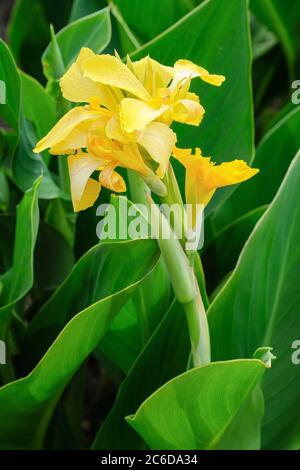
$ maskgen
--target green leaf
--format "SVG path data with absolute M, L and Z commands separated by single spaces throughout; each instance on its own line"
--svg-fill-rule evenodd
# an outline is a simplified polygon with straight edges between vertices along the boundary
M 60 233 L 54 228 L 43 221 L 40 223 L 35 252 L 35 292 L 40 294 L 44 291 L 56 288 L 62 283 L 70 272 L 74 262 L 74 256 L 70 246 Z
M 128 25 L 128 24 L 124 19 L 118 7 L 112 2 L 110 2 L 110 7 L 113 23 L 112 22 L 113 31 L 117 30 L 118 34 L 112 35 L 112 40 L 109 48 L 113 50 L 113 46 L 120 49 L 120 53 L 124 56 L 131 53 L 137 49 L 140 48 L 141 44 Z M 139 9 L 139 11 L 143 11 L 145 9 Z
M 136 359 L 145 344 L 163 317 L 171 302 L 171 291 L 169 277 L 161 258 L 154 270 L 144 279 L 115 319 L 112 323 L 110 328 L 100 344 L 101 350 L 122 370 L 126 373 Z
M 252 19 L 252 31 L 253 53 L 253 59 L 257 59 L 261 57 L 268 52 L 277 44 L 277 40 L 275 35 L 263 25 L 257 21 L 254 16 Z
M 45 220 L 49 225 L 53 226 L 56 230 L 62 234 L 71 247 L 73 247 L 75 234 L 74 233 L 74 229 L 76 218 L 76 214 L 72 213 L 68 213 L 65 209 L 62 199 L 53 199 L 48 205 L 45 216 Z
M 22 87 L 22 106 L 24 115 L 27 120 L 34 124 L 37 138 L 40 139 L 45 136 L 54 125 L 56 121 L 56 115 L 55 104 L 53 99 L 40 84 L 38 81 L 23 72 L 20 72 Z
M 32 149 L 40 138 L 47 134 L 54 125 L 56 121 L 56 112 L 54 100 L 38 82 L 31 77 L 20 71 L 22 87 L 22 117 L 21 115 L 22 130 L 19 143 L 16 150 L 13 161 L 13 175 L 16 183 L 21 190 L 25 191 L 32 186 L 33 182 L 40 174 L 44 174 L 39 194 L 40 198 L 48 199 L 52 199 L 59 196 L 64 197 L 64 195 L 57 185 L 53 176 L 48 169 L 47 164 L 50 158 L 48 152 L 44 152 L 44 155 L 33 153 Z
M 158 254 L 156 243 L 152 240 L 142 240 L 134 242 L 108 242 L 99 244 L 92 248 L 77 262 L 69 276 L 65 281 L 42 307 L 31 323 L 25 341 L 24 359 L 33 366 L 68 322 L 73 316 L 101 299 L 111 295 L 112 290 L 121 290 L 127 286 L 127 280 L 132 279 L 132 284 L 140 275 L 140 270 L 144 270 L 144 262 L 140 268 L 137 261 L 142 251 L 146 262 L 150 263 L 154 257 L 157 262 Z M 60 314 L 52 315 L 56 311 Z M 34 343 L 34 348 L 30 347 Z
M 22 59 L 22 50 L 25 40 L 32 46 L 37 43 L 36 37 L 38 37 L 40 43 L 44 40 L 44 35 L 47 25 L 46 20 L 40 0 L 16 0 L 14 3 L 7 30 L 9 44 L 16 60 L 19 64 L 20 59 Z
M 0 272 L 3 273 L 9 270 L 12 264 L 13 254 L 14 240 L 14 236 L 16 221 L 14 216 L 5 214 L 1 214 L 0 219 Z M 0 297 L 1 299 L 1 292 Z
M 17 217 L 15 237 L 12 267 L 7 272 L 0 276 L 0 280 L 3 284 L 3 288 L 0 299 L 0 326 L 3 326 L 9 316 L 12 312 L 14 304 L 23 297 L 31 289 L 33 282 L 33 255 L 36 239 L 39 222 L 38 197 L 38 189 L 42 178 L 39 178 L 31 189 L 26 193 L 17 209 Z
M 32 150 L 36 144 L 37 139 L 32 125 L 22 117 L 22 131 L 19 142 L 14 155 L 12 168 L 14 180 L 18 187 L 23 191 L 28 190 L 38 176 L 43 175 L 39 197 L 43 199 L 51 199 L 59 197 L 66 197 L 65 195 L 56 184 L 53 177 L 40 154 L 35 154 Z
M 293 0 L 287 0 L 283 2 L 280 0 L 250 0 L 250 7 L 259 20 L 267 26 L 272 31 L 277 35 L 283 47 L 286 57 L 291 68 L 292 68 L 295 62 L 297 54 L 299 50 L 300 30 L 299 7 L 298 3 Z
M 206 281 L 210 291 L 216 288 L 216 286 L 228 273 L 234 269 L 240 253 L 245 243 L 256 224 L 263 214 L 267 206 L 263 206 L 249 212 L 243 216 L 237 219 L 218 233 L 219 234 L 214 234 L 213 240 L 209 241 L 209 235 L 206 233 L 205 242 L 205 249 L 202 258 L 205 271 L 207 272 Z M 213 266 L 213 271 L 209 270 L 209 266 Z M 206 224 L 209 224 L 210 220 L 207 220 Z
M 128 449 L 126 450 L 144 448 L 144 443 L 140 436 L 129 427 L 124 418 L 135 411 L 147 397 L 163 384 L 175 376 L 185 371 L 190 351 L 190 342 L 187 329 L 186 319 L 182 308 L 178 303 L 174 303 L 165 316 L 138 357 L 120 388 L 118 395 L 113 407 L 98 433 L 93 444 L 93 449 L 108 449 L 115 450 Z
M 258 385 L 265 370 L 264 364 L 257 360 L 238 360 L 225 362 L 213 363 L 189 371 L 171 380 L 148 398 L 139 408 L 134 416 L 127 419 L 129 423 L 143 437 L 145 441 L 152 449 L 161 450 L 231 449 L 236 450 L 259 449 L 260 441 L 260 427 L 263 414 L 263 401 Z
M 95 12 L 107 6 L 107 4 L 106 0 L 89 0 L 88 2 L 85 0 L 74 0 L 73 3 L 69 21 L 71 22 Z
M 4 211 L 7 209 L 9 202 L 9 187 L 8 180 L 6 176 L 3 172 L 0 172 L 0 211 Z
M 251 80 L 251 49 L 247 5 L 246 0 L 227 0 L 225 9 L 223 2 L 216 0 L 209 0 L 199 6 L 166 31 L 140 49 L 132 58 L 139 58 L 148 54 L 155 59 L 167 65 L 173 65 L 177 59 L 184 58 L 189 59 L 213 73 L 225 75 L 227 79 L 220 88 L 211 86 L 202 82 L 198 79 L 193 80 L 193 90 L 200 96 L 201 102 L 206 110 L 206 114 L 200 128 L 181 124 L 176 126 L 179 147 L 201 147 L 205 156 L 212 155 L 212 160 L 218 162 L 231 160 L 237 158 L 249 161 L 253 153 L 253 120 Z M 218 205 L 223 198 L 231 192 L 220 190 L 214 199 L 214 206 Z
M 253 231 L 245 246 L 235 270 L 229 280 L 210 307 L 208 314 L 212 343 L 212 352 L 214 360 L 220 360 L 251 356 L 258 347 L 267 345 L 273 348 L 277 359 L 262 384 L 266 405 L 266 411 L 263 428 L 263 447 L 274 449 L 289 448 L 295 449 L 300 447 L 299 413 L 300 371 L 292 362 L 292 342 L 299 337 L 300 323 L 299 309 L 300 305 L 299 285 L 300 269 L 300 247 L 299 243 L 300 217 L 299 183 L 300 177 L 300 153 L 297 154 L 273 202 Z
M 8 47 L 2 39 L 0 39 L 0 111 L 0 115 L 4 120 L 7 125 L 9 125 L 18 135 L 20 105 L 20 78 L 12 55 Z
M 71 23 L 58 32 L 56 36 L 57 41 L 63 62 L 64 70 L 67 70 L 76 59 L 80 51 L 81 47 L 89 47 L 96 53 L 101 52 L 110 41 L 111 31 L 109 9 L 107 8 L 77 20 Z M 44 73 L 48 79 L 56 79 L 60 78 L 55 71 L 55 46 L 52 41 L 45 51 L 42 58 Z
M 254 168 L 259 168 L 260 172 L 251 179 L 241 184 L 224 204 L 221 209 L 212 216 L 211 220 L 216 232 L 253 209 L 270 203 L 275 195 L 293 158 L 300 147 L 300 135 L 299 131 L 300 121 L 300 107 L 293 110 L 279 122 L 267 133 L 258 146 L 255 157 L 251 164 Z
M 140 0 L 114 0 L 110 3 L 118 8 L 125 21 L 131 30 L 143 43 L 150 40 L 165 30 L 187 13 L 193 8 L 193 3 L 189 0 L 177 0 L 175 3 L 174 0 L 162 0 L 158 2 L 157 0 L 147 0 L 141 9 L 141 4 Z
M 47 425 L 62 390 L 87 356 L 95 349 L 111 322 L 142 279 L 152 269 L 158 257 L 156 242 L 143 240 L 99 245 L 90 250 L 78 263 L 69 277 L 48 303 L 50 317 L 44 317 L 44 324 L 40 334 L 45 335 L 45 329 L 52 328 L 52 332 L 57 329 L 57 318 L 59 323 L 70 320 L 51 345 L 49 349 L 33 371 L 27 376 L 0 389 L 0 442 L 1 448 L 37 448 L 41 447 Z M 72 314 L 77 314 L 71 319 Z
M 144 280 L 112 324 L 110 329 L 103 339 L 100 346 L 103 352 L 122 370 L 127 373 L 132 364 L 167 310 L 173 298 L 169 276 L 162 259 L 161 259 L 154 270 Z M 124 220 L 121 215 L 124 209 L 129 213 L 131 208 L 139 214 L 139 211 L 130 200 L 123 196 L 111 195 L 110 202 L 117 214 L 116 241 L 122 232 L 122 236 L 131 239 L 131 234 L 129 229 L 130 223 L 134 218 L 129 216 Z

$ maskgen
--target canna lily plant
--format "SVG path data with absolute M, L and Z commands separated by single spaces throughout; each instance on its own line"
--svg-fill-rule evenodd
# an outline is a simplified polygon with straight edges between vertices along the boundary
M 300 2 L 245 0 L 96 0 L 61 0 L 57 1 L 1 0 L 0 15 L 0 449 L 95 450 L 100 452 L 84 454 L 99 459 L 101 464 L 134 463 L 138 461 L 124 456 L 123 450 L 140 450 L 149 463 L 198 463 L 201 450 L 300 449 L 299 403 L 300 387 L 300 301 L 299 288 L 300 266 L 300 151 L 299 62 Z M 34 4 L 33 14 L 23 14 Z
M 251 168 L 243 161 L 239 160 L 214 165 L 210 157 L 203 157 L 198 147 L 193 155 L 192 150 L 176 148 L 177 136 L 171 127 L 173 122 L 196 126 L 200 125 L 205 112 L 198 96 L 190 91 L 192 80 L 198 78 L 210 85 L 221 86 L 225 79 L 222 75 L 211 74 L 205 69 L 187 60 L 178 60 L 173 67 L 162 65 L 148 56 L 134 62 L 128 57 L 125 65 L 118 55 L 97 55 L 87 48 L 82 48 L 77 59 L 60 80 L 61 91 L 64 98 L 73 103 L 80 103 L 65 114 L 46 136 L 39 141 L 34 149 L 37 154 L 48 148 L 52 155 L 68 155 L 68 163 L 72 198 L 74 211 L 81 211 L 93 205 L 98 198 L 102 187 L 117 193 L 126 191 L 126 183 L 117 170 L 123 168 L 129 170 L 129 179 L 138 189 L 134 202 L 154 206 L 150 193 L 152 191 L 170 204 L 182 202 L 175 175 L 171 165 L 170 156 L 176 159 L 186 168 L 185 187 L 185 201 L 192 206 L 192 215 L 187 223 L 191 229 L 197 227 L 199 208 L 208 205 L 217 188 L 243 182 L 255 175 L 260 170 Z M 185 309 L 190 334 L 192 364 L 198 366 L 210 362 L 210 339 L 204 306 L 195 273 L 195 254 L 186 253 L 183 242 L 175 237 L 167 240 L 161 237 L 159 227 L 169 223 L 159 209 L 154 209 L 155 216 L 152 221 L 157 235 L 157 241 L 171 280 L 176 297 Z M 178 197 L 172 199 L 171 186 Z M 96 171 L 99 177 L 93 177 Z

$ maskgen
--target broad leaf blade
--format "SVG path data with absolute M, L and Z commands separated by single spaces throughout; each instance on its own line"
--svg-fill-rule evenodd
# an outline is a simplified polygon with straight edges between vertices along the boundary
M 206 280 L 210 293 L 217 285 L 229 272 L 233 270 L 235 266 L 241 251 L 245 243 L 256 224 L 268 206 L 262 206 L 247 213 L 243 216 L 237 219 L 215 235 L 213 228 L 211 228 L 213 240 L 209 240 L 208 232 L 205 237 L 205 249 L 202 258 L 205 272 L 207 273 Z M 209 223 L 212 221 L 208 219 L 205 226 L 209 228 Z M 213 270 L 208 269 L 213 265 Z
M 259 173 L 253 178 L 241 184 L 234 192 L 224 204 L 221 209 L 212 216 L 212 221 L 216 232 L 233 221 L 248 212 L 265 204 L 269 204 L 275 195 L 282 181 L 291 162 L 300 146 L 300 135 L 299 131 L 300 123 L 300 108 L 295 108 L 283 118 L 269 131 L 258 145 L 255 157 L 252 163 L 253 167 L 259 168 Z
M 263 388 L 266 404 L 266 411 L 263 429 L 263 445 L 268 448 L 299 448 L 300 442 L 299 430 L 294 426 L 299 419 L 300 373 L 291 360 L 292 351 L 291 347 L 300 329 L 299 309 L 300 305 L 299 285 L 300 267 L 300 248 L 299 243 L 300 221 L 299 181 L 300 177 L 300 153 L 298 153 L 289 170 L 284 181 L 273 202 L 253 231 L 245 246 L 233 275 L 212 304 L 208 314 L 211 332 L 213 359 L 217 360 L 251 356 L 258 347 L 266 345 L 273 347 L 276 358 L 270 372 L 263 382 Z
M 185 0 L 178 0 L 175 2 L 172 0 L 162 0 L 158 2 L 155 0 L 147 0 L 141 9 L 140 0 L 114 0 L 112 3 L 117 6 L 123 18 L 140 41 L 146 42 L 152 39 L 160 33 L 164 31 L 192 9 L 193 7 L 193 3 Z
M 35 183 L 32 189 L 26 193 L 17 209 L 17 217 L 15 238 L 12 268 L 0 277 L 3 283 L 3 289 L 1 297 L 0 318 L 0 325 L 11 307 L 26 294 L 33 284 L 33 256 L 39 222 L 38 193 L 41 177 Z
M 41 154 L 36 154 L 32 151 L 37 141 L 37 140 L 33 126 L 22 116 L 21 122 L 22 124 L 22 130 L 19 141 L 13 159 L 12 169 L 15 182 L 22 191 L 28 190 L 36 179 L 41 175 L 43 175 L 39 197 L 45 199 L 51 199 L 59 197 L 67 197 L 57 185 L 54 180 L 54 178 L 43 159 Z
M 171 302 L 171 291 L 169 278 L 161 258 L 154 270 L 146 277 L 120 312 L 120 313 L 113 322 L 109 330 L 101 342 L 100 347 L 103 352 L 122 370 L 127 373 L 157 326 L 161 321 Z
M 126 287 L 129 281 L 132 283 L 139 279 L 141 270 L 144 274 L 144 267 L 146 263 L 150 264 L 158 259 L 158 252 L 156 244 L 152 239 L 127 242 L 109 242 L 96 245 L 80 258 L 65 281 L 42 307 L 30 325 L 25 342 L 24 361 L 29 361 L 29 365 L 37 362 L 55 338 L 74 315 L 111 294 L 114 291 L 121 290 Z M 143 253 L 144 260 L 141 264 L 141 253 Z M 53 312 L 60 312 L 54 316 Z M 34 343 L 34 348 L 30 346 Z
M 238 360 L 226 362 L 213 363 L 191 370 L 177 377 L 166 384 L 149 397 L 140 407 L 134 416 L 127 419 L 133 428 L 142 435 L 147 444 L 153 449 L 157 450 L 208 449 L 244 449 L 258 449 L 260 444 L 260 428 L 263 411 L 262 397 L 256 389 L 265 370 L 265 366 L 261 361 L 253 360 Z M 252 391 L 256 395 L 251 397 Z
M 67 70 L 76 59 L 80 51 L 81 47 L 90 47 L 96 54 L 102 51 L 110 41 L 111 31 L 109 9 L 105 7 L 105 9 L 74 21 L 58 32 L 56 36 L 58 45 L 60 50 L 65 70 Z M 45 51 L 42 58 L 45 76 L 49 79 L 54 78 L 58 78 L 54 72 L 54 59 L 55 53 L 53 43 L 50 44 Z
M 157 258 L 157 248 L 155 243 L 151 241 L 134 241 L 121 244 L 113 243 L 112 248 L 119 260 L 123 259 L 122 268 L 119 264 L 115 282 L 107 277 L 108 258 L 101 263 L 96 247 L 91 251 L 90 256 L 81 263 L 81 269 L 84 264 L 89 263 L 90 280 L 82 275 L 78 279 L 82 284 L 85 280 L 85 290 L 88 295 L 95 295 L 94 303 L 89 302 L 88 306 L 71 319 L 55 340 L 39 363 L 29 375 L 0 389 L 0 411 L 1 415 L 0 430 L 0 438 L 1 448 L 23 448 L 40 447 L 50 418 L 57 400 L 65 386 L 87 356 L 94 350 L 115 316 L 142 279 L 153 267 Z M 79 285 L 70 281 L 64 291 L 70 302 Z M 131 254 L 131 267 L 126 263 L 124 258 L 125 252 Z M 55 317 L 61 313 L 59 308 L 51 311 L 51 316 Z M 99 291 L 100 280 L 103 285 L 102 295 Z M 99 276 L 92 277 L 97 271 Z M 109 244 L 105 247 L 109 250 Z
M 156 330 L 130 370 L 120 389 L 113 407 L 98 433 L 93 444 L 94 449 L 128 450 L 144 448 L 145 444 L 139 435 L 129 428 L 125 420 L 126 416 L 134 412 L 149 395 L 173 377 L 185 371 L 190 351 L 190 342 L 187 329 L 186 319 L 182 308 L 178 303 L 174 303 Z
M 45 136 L 54 125 L 56 120 L 56 115 L 55 104 L 53 99 L 40 84 L 37 80 L 21 71 L 20 73 L 22 88 L 22 105 L 25 118 L 33 123 L 35 127 L 37 138 L 40 139 Z
M 299 50 L 300 30 L 299 7 L 298 1 L 290 0 L 283 2 L 280 0 L 251 0 L 250 5 L 251 9 L 261 22 L 267 25 L 269 29 L 275 33 L 281 42 L 291 69 L 295 62 L 297 54 Z
M 6 124 L 10 126 L 18 134 L 20 105 L 20 79 L 13 57 L 8 47 L 2 39 L 0 39 L 0 112 L 0 116 L 4 119 Z

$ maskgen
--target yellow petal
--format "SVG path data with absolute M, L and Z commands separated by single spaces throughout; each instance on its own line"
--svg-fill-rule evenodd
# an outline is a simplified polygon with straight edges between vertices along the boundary
M 130 133 L 136 130 L 141 130 L 148 124 L 153 121 L 164 113 L 168 108 L 167 106 L 162 106 L 158 108 L 151 107 L 151 105 L 139 100 L 130 98 L 126 98 L 122 100 L 120 107 L 120 119 L 121 125 L 126 132 Z
M 84 61 L 82 68 L 84 76 L 102 84 L 112 86 L 129 92 L 143 100 L 147 100 L 150 98 L 149 94 L 142 84 L 129 69 L 119 58 L 109 55 L 98 55 Z
M 180 161 L 184 167 L 192 172 L 197 171 L 201 168 L 207 171 L 207 167 L 208 168 L 214 164 L 210 161 L 210 157 L 203 157 L 200 148 L 196 148 L 195 155 L 192 154 L 192 149 L 182 149 L 175 146 L 172 153 L 173 157 Z
M 133 170 L 139 173 L 144 176 L 148 176 L 151 174 L 151 170 L 149 168 L 145 163 L 141 155 L 137 144 L 124 144 L 123 149 L 115 152 L 114 155 L 115 159 L 119 162 L 120 166 Z
M 95 202 L 98 198 L 100 193 L 101 188 L 101 184 L 97 181 L 91 178 L 89 178 L 85 187 L 84 192 L 81 199 L 77 204 L 77 206 L 73 205 L 75 213 L 76 212 L 81 211 L 93 206 Z
M 208 83 L 216 86 L 220 86 L 224 81 L 225 77 L 221 75 L 210 74 L 207 70 L 199 66 L 188 60 L 178 60 L 174 66 L 174 79 L 171 85 L 174 85 L 181 81 L 182 81 L 190 77 L 192 78 L 199 77 L 204 81 Z
M 50 153 L 53 155 L 64 155 L 74 153 L 76 150 L 86 148 L 88 143 L 88 133 L 91 126 L 91 121 L 86 121 L 81 123 L 73 129 L 67 137 L 57 144 L 51 147 Z
M 90 177 L 95 170 L 99 167 L 99 161 L 90 155 L 82 153 L 77 155 L 72 155 L 68 157 L 68 162 L 71 188 L 71 192 L 74 211 L 78 211 L 83 210 L 93 205 L 99 195 L 101 187 L 101 184 Z
M 95 96 L 99 97 L 101 105 L 109 109 L 114 110 L 118 103 L 117 99 L 109 87 L 105 86 L 90 79 L 91 78 L 84 77 L 82 70 L 82 66 L 86 60 L 96 55 L 88 48 L 82 48 L 76 61 L 63 76 L 60 81 L 60 85 L 63 97 L 72 102 L 89 102 L 91 96 Z
M 201 154 L 201 150 L 197 148 L 194 156 L 191 149 L 181 149 L 175 148 L 172 155 L 186 167 L 185 185 L 186 203 L 193 205 L 192 216 L 192 227 L 196 223 L 197 215 L 196 204 L 201 204 L 205 206 L 209 203 L 217 188 L 226 186 L 242 182 L 254 176 L 259 170 L 249 167 L 243 160 L 237 160 L 216 165 L 211 161 L 210 157 L 205 158 Z
M 192 155 L 192 149 L 183 149 L 175 148 L 173 151 L 173 156 L 186 168 L 185 179 L 185 195 L 186 203 L 190 205 L 190 210 L 188 213 L 191 217 L 188 221 L 188 226 L 194 228 L 196 224 L 199 210 L 199 204 L 201 211 L 203 206 L 205 207 L 211 199 L 216 189 L 211 190 L 207 190 L 204 183 L 204 177 L 213 165 L 210 158 L 203 157 L 199 148 L 196 149 L 195 155 Z
M 98 160 L 102 162 L 101 166 L 103 168 L 110 163 L 130 169 L 138 172 L 145 176 L 149 174 L 150 170 L 144 162 L 136 143 L 132 142 L 129 144 L 122 144 L 114 140 L 112 140 L 105 135 L 102 135 L 101 130 L 97 135 L 97 128 L 89 135 L 88 152 L 95 156 Z
M 114 155 L 116 151 L 120 151 L 121 147 L 119 144 L 109 139 L 104 135 L 100 135 L 90 134 L 88 142 L 88 152 L 103 162 L 104 167 L 108 162 L 116 159 Z
M 177 140 L 176 135 L 168 126 L 162 123 L 156 122 L 151 122 L 139 135 L 137 141 L 140 145 L 144 147 L 149 154 L 155 162 L 159 163 L 159 167 L 157 171 L 157 175 L 162 178 L 166 171 L 169 162 L 170 156 Z
M 213 166 L 209 169 L 205 178 L 205 185 L 208 191 L 209 190 L 226 186 L 235 184 L 240 183 L 249 179 L 259 172 L 259 169 L 249 167 L 245 161 L 241 160 L 235 160 L 230 162 L 225 162 L 219 165 Z
M 114 169 L 116 166 L 115 162 L 110 164 L 104 167 L 100 174 L 99 179 L 100 184 L 108 189 L 109 189 L 115 192 L 125 192 L 126 190 L 126 185 L 124 180 L 121 175 L 117 173 Z
M 190 209 L 188 213 L 190 215 L 190 219 L 188 222 L 189 227 L 195 228 L 197 221 L 199 210 L 203 210 L 205 206 L 209 203 L 214 194 L 215 190 L 206 191 L 203 185 L 203 182 L 199 174 L 194 174 L 191 172 L 187 171 L 185 177 L 185 194 L 186 204 L 190 204 Z
M 165 66 L 147 56 L 140 60 L 135 62 L 131 62 L 131 66 L 136 76 L 139 80 L 145 87 L 151 95 L 154 95 L 156 89 L 166 87 L 169 83 L 173 77 L 174 73 L 172 67 Z
M 118 142 L 123 143 L 128 143 L 132 142 L 132 138 L 129 137 L 127 133 L 124 133 L 121 128 L 119 118 L 118 120 L 116 116 L 113 116 L 108 122 L 105 129 L 106 134 L 109 139 L 117 140 Z
M 200 103 L 194 100 L 183 99 L 176 102 L 173 109 L 173 120 L 179 122 L 197 126 L 201 123 L 205 112 L 204 108 L 200 104 Z
M 50 131 L 47 135 L 38 142 L 36 146 L 33 150 L 36 154 L 44 150 L 55 146 L 65 140 L 75 128 L 81 124 L 85 121 L 93 122 L 98 119 L 102 119 L 104 115 L 102 112 L 92 111 L 84 107 L 77 107 L 72 109 L 62 117 L 54 127 Z

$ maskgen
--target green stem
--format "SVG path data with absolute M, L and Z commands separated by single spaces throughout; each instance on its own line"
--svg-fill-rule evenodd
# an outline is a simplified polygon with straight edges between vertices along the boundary
M 194 367 L 209 363 L 211 361 L 210 342 L 209 330 L 207 320 L 206 314 L 201 295 L 197 285 L 197 296 L 191 303 L 183 305 L 186 315 L 188 325 L 191 344 L 192 359 Z
M 209 309 L 209 301 L 206 290 L 205 278 L 202 264 L 200 256 L 198 252 L 191 252 L 193 253 L 189 253 L 188 257 L 190 261 L 194 268 L 195 275 L 197 280 L 200 292 L 205 310 Z
M 185 215 L 185 211 L 182 198 L 178 184 L 175 174 L 171 164 L 169 164 L 168 169 L 164 177 L 164 182 L 167 188 L 167 195 L 164 197 L 160 197 L 161 202 L 169 207 L 169 208 L 176 205 L 178 209 L 175 214 L 173 211 L 170 215 L 170 221 L 171 225 L 181 244 L 184 248 L 185 241 L 184 224 Z M 178 215 L 178 210 L 181 212 Z
M 195 254 L 190 262 L 181 244 L 185 239 L 178 240 L 167 219 L 151 199 L 148 189 L 141 177 L 132 171 L 128 171 L 128 179 L 131 198 L 134 203 L 145 204 L 149 211 L 151 210 L 151 223 L 154 230 L 158 245 L 166 266 L 177 301 L 183 306 L 186 315 L 191 344 L 192 358 L 194 367 L 210 362 L 210 341 L 209 332 L 206 314 L 198 284 L 197 277 L 194 271 L 194 264 L 197 272 L 199 268 L 199 260 Z M 175 176 L 171 167 L 164 182 L 168 189 L 168 196 L 161 199 L 163 203 L 171 205 L 175 202 L 180 204 L 183 207 L 182 201 Z M 171 235 L 165 238 L 162 235 L 168 233 Z
M 137 204 L 143 204 L 148 205 L 146 197 L 146 192 L 147 188 L 142 178 L 137 173 L 132 170 L 127 170 L 127 174 L 128 180 L 129 185 L 130 197 L 132 201 L 133 202 Z
M 168 229 L 171 231 L 167 220 L 150 198 L 151 207 L 151 222 L 156 234 L 156 239 L 169 274 L 173 289 L 178 302 L 183 306 L 186 314 L 191 344 L 193 363 L 194 367 L 210 362 L 210 342 L 209 331 L 206 314 L 194 270 L 189 261 L 181 245 L 173 233 L 169 238 L 163 238 L 162 234 Z

